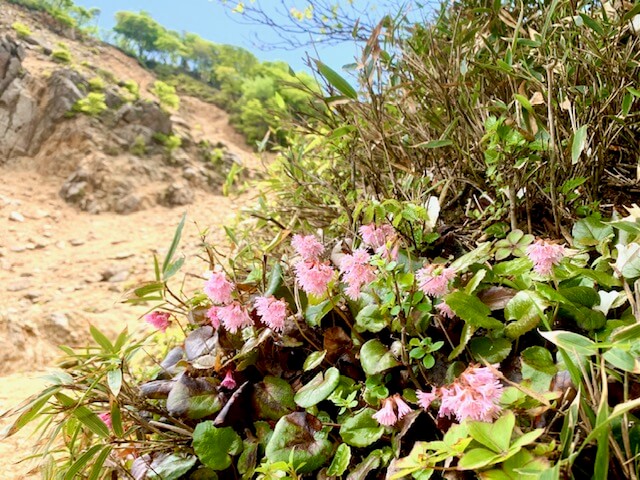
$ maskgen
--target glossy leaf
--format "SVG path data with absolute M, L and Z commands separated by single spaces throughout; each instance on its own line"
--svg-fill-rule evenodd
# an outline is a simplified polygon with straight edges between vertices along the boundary
M 337 368 L 331 367 L 324 372 L 320 372 L 308 383 L 296 392 L 294 399 L 296 404 L 303 408 L 308 408 L 315 405 L 321 401 L 326 399 L 335 389 L 338 385 L 340 380 L 340 374 Z
M 365 408 L 351 417 L 350 415 L 342 424 L 339 431 L 340 435 L 346 444 L 356 447 L 367 447 L 381 438 L 384 433 L 384 428 L 371 416 L 377 412 L 370 408 Z
M 230 427 L 216 428 L 212 421 L 206 421 L 198 424 L 193 433 L 193 447 L 196 454 L 202 463 L 212 469 L 218 471 L 227 469 L 231 464 L 231 455 L 239 454 L 242 449 L 242 441 L 239 435 Z
M 395 357 L 378 339 L 371 339 L 361 346 L 360 355 L 361 366 L 367 375 L 374 375 L 401 365 L 399 361 Z

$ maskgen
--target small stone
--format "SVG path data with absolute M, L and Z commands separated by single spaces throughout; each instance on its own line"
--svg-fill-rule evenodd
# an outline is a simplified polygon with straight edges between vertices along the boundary
M 67 246 L 66 242 L 65 242 L 61 240 L 55 243 L 55 246 L 60 249 L 65 249 Z
M 22 296 L 25 298 L 29 300 L 34 301 L 38 299 L 42 296 L 42 293 L 38 291 L 28 291 Z
M 11 213 L 10 211 L 9 220 L 11 220 L 17 222 L 23 222 L 25 221 L 25 217 L 23 215 L 16 211 L 12 211 Z
M 26 280 L 19 280 L 14 282 L 6 288 L 7 291 L 12 292 L 17 292 L 25 290 L 31 287 L 31 282 L 30 282 Z
M 69 243 L 73 246 L 80 246 L 84 244 L 85 242 L 84 240 L 78 239 L 71 239 Z
M 12 246 L 10 250 L 17 253 L 23 252 L 27 250 L 27 246 L 25 245 L 19 245 L 15 246 Z
M 123 252 L 118 254 L 113 257 L 112 258 L 116 260 L 121 260 L 133 257 L 135 254 L 135 252 Z
M 108 280 L 111 283 L 116 283 L 126 281 L 129 277 L 129 271 L 125 270 L 123 270 L 110 277 Z

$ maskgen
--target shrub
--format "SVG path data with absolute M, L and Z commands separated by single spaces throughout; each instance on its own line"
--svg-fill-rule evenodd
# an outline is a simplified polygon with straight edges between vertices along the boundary
M 59 48 L 52 51 L 51 55 L 54 60 L 61 63 L 71 63 L 72 57 L 67 45 L 59 41 L 58 46 Z
M 158 80 L 154 82 L 153 87 L 151 91 L 158 99 L 161 106 L 166 109 L 177 110 L 180 104 L 180 100 L 176 92 L 175 88 L 169 85 L 164 82 Z
M 17 33 L 18 37 L 23 38 L 28 37 L 32 35 L 30 28 L 25 24 L 17 21 L 12 24 L 12 26 L 13 30 Z
M 137 100 L 140 96 L 139 87 L 136 81 L 132 80 L 127 80 L 122 84 L 123 88 L 129 92 L 134 100 Z
M 77 101 L 72 110 L 81 113 L 94 117 L 99 115 L 108 109 L 105 100 L 105 94 L 97 92 L 90 92 L 87 96 Z
M 144 156 L 147 151 L 147 146 L 145 138 L 140 135 L 135 138 L 134 142 L 129 149 L 131 153 L 137 156 Z
M 177 149 L 182 145 L 182 141 L 180 137 L 174 134 L 166 135 L 158 132 L 153 135 L 153 138 L 164 146 L 169 154 L 170 155 Z
M 106 85 L 103 79 L 99 77 L 95 77 L 88 80 L 89 88 L 91 91 L 96 92 L 103 92 L 106 87 Z

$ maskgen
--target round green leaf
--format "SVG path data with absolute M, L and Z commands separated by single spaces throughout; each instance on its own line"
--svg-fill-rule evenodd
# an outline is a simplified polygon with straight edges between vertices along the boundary
M 332 443 L 321 430 L 322 424 L 317 418 L 304 412 L 295 412 L 281 418 L 276 425 L 273 433 L 265 449 L 265 457 L 271 462 L 291 462 L 299 473 L 309 473 L 324 465 L 330 457 L 333 447 Z
M 242 449 L 242 441 L 239 435 L 230 427 L 216 428 L 212 421 L 206 421 L 198 424 L 193 433 L 193 447 L 196 454 L 202 463 L 206 466 L 214 470 L 226 470 L 231 464 L 231 455 L 239 453 Z
M 399 366 L 400 364 L 393 354 L 377 339 L 368 340 L 361 348 L 360 355 L 361 366 L 367 375 L 373 375 L 395 367 Z
M 252 405 L 254 410 L 258 417 L 271 420 L 276 420 L 296 409 L 296 405 L 294 401 L 294 393 L 289 383 L 282 379 L 271 376 L 267 376 L 260 382 L 254 386 L 252 397 Z
M 339 432 L 345 443 L 355 447 L 365 447 L 370 445 L 382 437 L 385 429 L 371 416 L 377 412 L 370 408 L 365 408 L 353 416 L 347 418 L 343 423 Z
M 492 339 L 488 337 L 479 337 L 471 339 L 469 346 L 474 357 L 477 360 L 483 359 L 490 363 L 498 363 L 507 358 L 511 350 L 512 346 L 511 342 L 504 338 L 500 338 Z
M 299 390 L 295 395 L 294 399 L 296 404 L 303 408 L 308 408 L 315 405 L 321 401 L 326 399 L 335 389 L 339 385 L 340 375 L 338 368 L 331 367 L 324 372 L 320 372 L 308 383 Z

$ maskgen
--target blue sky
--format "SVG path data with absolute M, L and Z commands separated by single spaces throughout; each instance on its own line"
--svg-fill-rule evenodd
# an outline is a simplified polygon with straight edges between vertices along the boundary
M 255 54 L 261 60 L 283 60 L 289 63 L 295 71 L 306 69 L 303 59 L 306 57 L 304 49 L 288 50 L 280 49 L 267 51 L 258 48 L 255 43 L 255 34 L 268 41 L 276 39 L 275 35 L 269 28 L 256 25 L 244 25 L 233 20 L 236 14 L 232 14 L 217 0 L 183 0 L 179 2 L 172 0 L 75 0 L 75 3 L 87 8 L 94 7 L 100 8 L 101 12 L 98 22 L 100 29 L 110 30 L 115 23 L 114 14 L 120 10 L 137 11 L 144 10 L 165 27 L 172 30 L 193 32 L 210 41 L 235 45 L 243 47 Z M 318 52 L 312 52 L 311 56 L 315 59 L 319 56 L 322 61 L 337 70 L 346 64 L 353 63 L 358 51 L 354 43 L 330 47 L 318 46 Z M 270 1 L 263 4 L 269 5 Z

